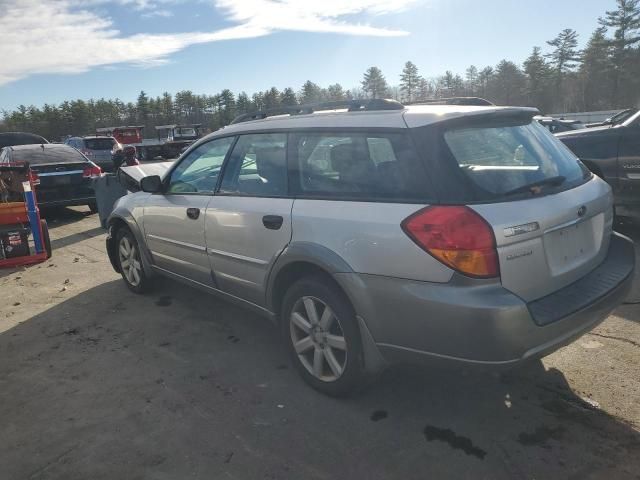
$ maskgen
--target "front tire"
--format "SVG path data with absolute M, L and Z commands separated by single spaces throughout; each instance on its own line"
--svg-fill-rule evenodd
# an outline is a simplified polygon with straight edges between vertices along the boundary
M 121 228 L 117 231 L 116 238 L 116 244 L 118 264 L 120 272 L 128 288 L 135 293 L 141 294 L 149 290 L 150 286 L 150 280 L 146 275 L 143 267 L 139 245 L 131 231 L 127 228 Z
M 305 277 L 293 284 L 285 294 L 282 311 L 282 334 L 292 360 L 303 379 L 316 390 L 331 396 L 345 396 L 357 391 L 363 383 L 364 377 L 362 345 L 355 313 L 347 298 L 331 281 L 321 276 Z
M 96 202 L 92 202 L 87 205 L 92 215 L 98 212 L 98 207 Z

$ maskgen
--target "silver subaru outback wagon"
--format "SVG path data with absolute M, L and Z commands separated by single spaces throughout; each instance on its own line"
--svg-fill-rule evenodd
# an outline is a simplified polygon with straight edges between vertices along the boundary
M 418 362 L 435 359 L 501 368 L 546 355 L 595 327 L 625 298 L 631 286 L 635 255 L 631 241 L 613 231 L 612 195 L 609 186 L 586 169 L 576 157 L 533 119 L 536 109 L 488 106 L 440 105 L 405 105 L 378 100 L 322 110 L 319 106 L 277 114 L 263 112 L 238 118 L 234 123 L 196 142 L 163 177 L 146 175 L 139 183 L 142 191 L 120 198 L 109 220 L 108 255 L 130 290 L 142 294 L 158 274 L 177 279 L 262 313 L 280 327 L 286 348 L 303 379 L 316 389 L 331 395 L 348 394 L 369 374 L 393 362 Z

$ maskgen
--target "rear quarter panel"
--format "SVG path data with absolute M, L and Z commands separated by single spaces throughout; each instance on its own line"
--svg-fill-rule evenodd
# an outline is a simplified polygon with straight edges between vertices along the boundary
M 299 199 L 294 202 L 292 224 L 292 242 L 308 242 L 318 244 L 334 252 L 348 264 L 354 272 L 367 274 L 443 283 L 451 279 L 453 271 L 419 248 L 401 229 L 401 221 L 426 205 Z

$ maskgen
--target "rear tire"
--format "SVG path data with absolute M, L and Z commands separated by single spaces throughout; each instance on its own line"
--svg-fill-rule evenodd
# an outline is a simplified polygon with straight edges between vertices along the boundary
M 116 234 L 116 253 L 119 269 L 125 283 L 129 289 L 135 293 L 140 294 L 144 293 L 150 289 L 151 285 L 151 281 L 145 273 L 142 262 L 140 248 L 132 232 L 127 227 L 121 227 Z
M 40 225 L 41 223 L 42 240 L 47 257 L 46 258 L 48 259 L 52 257 L 52 247 L 48 227 L 47 221 L 41 218 Z
M 332 396 L 346 396 L 355 392 L 364 384 L 365 376 L 363 365 L 362 343 L 354 310 L 342 291 L 322 276 L 309 276 L 297 281 L 288 289 L 283 300 L 281 324 L 283 338 L 292 361 L 305 382 L 322 393 Z

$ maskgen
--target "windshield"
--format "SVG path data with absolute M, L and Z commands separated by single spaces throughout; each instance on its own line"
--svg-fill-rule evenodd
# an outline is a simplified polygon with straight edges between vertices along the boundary
M 196 136 L 196 132 L 194 128 L 176 128 L 175 131 L 174 135 L 177 136 Z
M 469 180 L 487 197 L 498 197 L 527 185 L 562 176 L 565 184 L 574 184 L 584 179 L 584 170 L 576 157 L 542 126 L 535 121 L 525 125 L 492 127 L 488 128 L 480 127 L 454 129 L 446 131 L 444 135 L 446 143 L 459 166 Z
M 610 122 L 613 126 L 614 125 L 620 124 L 624 122 L 636 113 L 639 111 L 636 109 L 629 109 L 621 112 L 611 117 Z
M 90 150 L 112 150 L 115 140 L 111 138 L 94 138 L 88 139 L 88 138 L 83 140 L 86 148 Z

